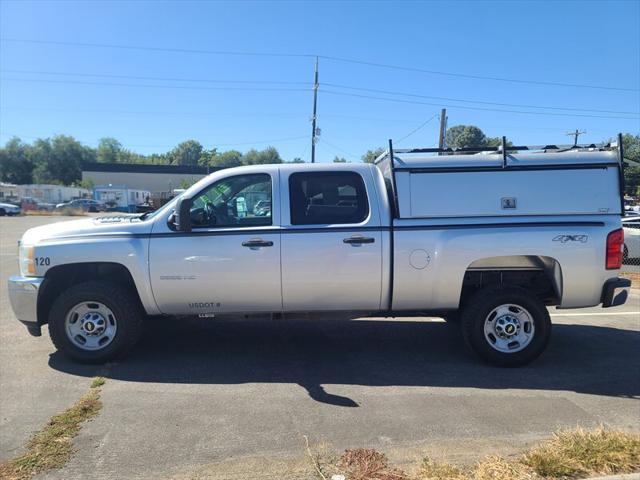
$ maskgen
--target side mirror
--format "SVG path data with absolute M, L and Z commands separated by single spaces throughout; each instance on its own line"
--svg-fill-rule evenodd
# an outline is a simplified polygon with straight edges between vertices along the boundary
M 191 217 L 190 219 L 191 211 L 191 199 L 182 197 L 178 199 L 174 216 L 174 223 L 178 231 L 187 232 L 191 232 Z

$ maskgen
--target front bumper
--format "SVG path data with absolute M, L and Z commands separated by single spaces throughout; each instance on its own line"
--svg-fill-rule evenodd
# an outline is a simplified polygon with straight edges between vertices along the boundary
M 9 278 L 8 287 L 10 303 L 16 317 L 20 321 L 26 326 L 30 334 L 36 336 L 41 336 L 41 329 L 37 317 L 37 308 L 38 296 L 40 288 L 44 279 L 36 277 L 29 277 L 13 276 Z
M 625 303 L 629 293 L 631 282 L 629 279 L 621 278 L 614 278 L 606 281 L 603 287 L 602 296 L 602 300 L 601 298 L 603 308 L 607 308 L 621 305 Z

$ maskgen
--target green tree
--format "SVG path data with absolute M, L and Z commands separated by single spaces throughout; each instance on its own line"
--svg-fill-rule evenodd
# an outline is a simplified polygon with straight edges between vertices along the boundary
M 182 142 L 169 152 L 168 155 L 171 164 L 178 165 L 198 165 L 200 159 L 204 150 L 203 146 L 197 140 L 188 140 L 183 142 Z
M 498 147 L 502 145 L 502 137 L 486 137 L 485 141 L 483 146 Z M 510 141 L 511 140 L 506 139 L 506 143 L 507 147 L 511 147 L 515 145 Z
M 305 162 L 302 158 L 298 157 L 296 157 L 288 163 L 305 163 Z
M 385 148 L 377 148 L 373 150 L 368 150 L 362 157 L 362 161 L 366 163 L 374 163 L 377 157 L 378 157 L 385 152 Z
M 446 145 L 451 148 L 460 148 L 481 146 L 485 146 L 486 137 L 480 128 L 472 125 L 458 125 L 447 129 L 445 139 L 446 137 Z
M 103 163 L 115 163 L 120 161 L 120 155 L 123 149 L 122 144 L 116 139 L 112 137 L 104 137 L 99 140 L 98 145 L 96 152 L 97 161 Z
M 333 163 L 347 163 L 347 160 L 345 158 L 341 157 L 335 156 L 333 160 Z
M 148 156 L 141 157 L 141 163 L 150 164 L 166 165 L 170 163 L 170 159 L 166 153 L 161 154 L 155 153 Z
M 218 168 L 228 168 L 240 166 L 242 165 L 242 153 L 236 150 L 230 150 L 221 153 L 213 157 L 209 163 L 210 166 Z
M 625 165 L 625 194 L 639 198 L 640 198 L 640 166 L 634 165 Z M 640 135 L 634 135 L 630 133 L 625 133 L 623 136 L 623 151 L 625 159 L 635 163 L 640 163 Z
M 35 141 L 32 149 L 33 159 L 36 164 L 33 175 L 36 183 L 51 183 L 69 185 L 81 179 L 81 167 L 84 162 L 94 162 L 97 158 L 94 150 L 83 145 L 71 136 L 58 135 L 50 139 L 39 139 Z
M 31 147 L 23 142 L 17 137 L 12 137 L 0 151 L 0 180 L 10 183 L 21 184 L 25 184 L 32 183 L 34 166 L 31 153 Z
M 79 181 L 81 182 L 77 182 L 77 186 L 90 190 L 95 186 L 93 185 L 95 185 L 93 180 L 89 178 L 90 179 L 86 179 Z
M 245 153 L 242 158 L 242 163 L 245 165 L 270 164 L 279 164 L 283 162 L 276 148 L 270 146 L 263 150 L 259 151 L 255 149 L 252 149 Z

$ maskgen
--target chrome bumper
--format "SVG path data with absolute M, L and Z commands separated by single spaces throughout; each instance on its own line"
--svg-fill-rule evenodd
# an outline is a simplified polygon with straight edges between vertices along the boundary
M 10 303 L 16 317 L 20 321 L 26 326 L 30 334 L 36 336 L 40 336 L 40 327 L 37 317 L 37 308 L 38 294 L 44 278 L 12 276 L 8 282 L 8 287 Z

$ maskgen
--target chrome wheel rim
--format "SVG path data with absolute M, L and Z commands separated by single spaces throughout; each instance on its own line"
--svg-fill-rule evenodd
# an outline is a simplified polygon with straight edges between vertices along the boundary
M 112 311 L 105 305 L 99 302 L 93 301 L 87 301 L 75 305 L 68 313 L 65 320 L 65 330 L 68 338 L 75 346 L 83 350 L 94 351 L 102 349 L 106 347 L 112 342 L 115 337 L 117 329 L 117 323 L 116 318 Z
M 490 346 L 494 349 L 502 353 L 515 353 L 521 351 L 529 345 L 534 337 L 535 333 L 535 324 L 531 315 L 526 309 L 518 305 L 512 304 L 504 304 L 495 308 L 487 315 L 484 325 L 484 332 L 485 338 Z

